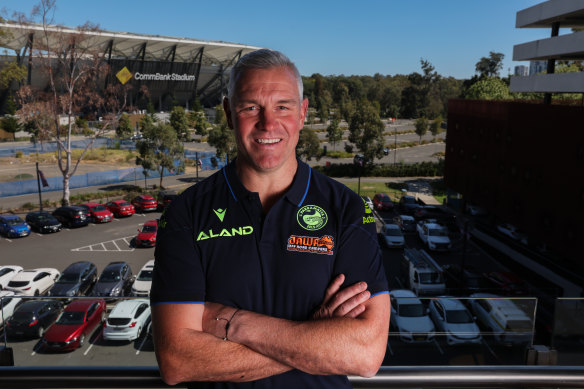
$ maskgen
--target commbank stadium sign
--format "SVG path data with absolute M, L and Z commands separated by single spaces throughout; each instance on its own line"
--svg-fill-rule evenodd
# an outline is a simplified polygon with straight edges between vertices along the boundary
M 120 82 L 123 84 L 127 83 L 133 76 L 136 80 L 145 81 L 167 81 L 190 82 L 195 81 L 196 77 L 195 75 L 186 74 L 168 73 L 144 73 L 136 72 L 133 74 L 125 67 L 116 74 L 116 75 Z

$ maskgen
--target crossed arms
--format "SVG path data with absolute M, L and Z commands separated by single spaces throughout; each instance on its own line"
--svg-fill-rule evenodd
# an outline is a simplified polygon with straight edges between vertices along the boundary
M 297 369 L 308 373 L 321 375 L 336 374 L 371 376 L 377 372 L 385 354 L 389 324 L 389 297 L 385 293 L 370 298 L 366 283 L 362 282 L 340 289 L 345 277 L 340 274 L 328 287 L 320 308 L 313 316 L 312 320 L 297 322 L 272 317 L 223 305 L 209 302 L 204 304 L 160 304 L 152 307 L 156 355 L 164 381 L 171 385 L 187 381 L 230 381 L 239 382 L 255 380 Z M 231 319 L 228 333 L 229 341 L 224 341 L 226 320 L 216 320 L 216 318 Z

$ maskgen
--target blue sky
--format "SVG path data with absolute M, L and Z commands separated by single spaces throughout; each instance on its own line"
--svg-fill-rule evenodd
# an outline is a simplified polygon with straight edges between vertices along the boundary
M 528 63 L 512 62 L 513 45 L 549 37 L 550 29 L 515 29 L 516 12 L 542 2 L 538 0 L 367 0 L 356 1 L 302 0 L 283 2 L 263 0 L 225 0 L 221 1 L 179 0 L 156 1 L 150 0 L 58 0 L 55 22 L 72 27 L 90 21 L 107 30 L 233 42 L 280 50 L 295 61 L 302 75 L 317 73 L 325 75 L 372 75 L 376 73 L 391 75 L 421 72 L 420 57 L 429 60 L 441 75 L 469 79 L 475 72 L 475 63 L 492 51 L 505 53 L 503 75 L 513 71 L 514 66 Z M 29 13 L 36 0 L 0 0 L 0 7 L 5 8 L 4 17 L 10 17 L 12 11 Z

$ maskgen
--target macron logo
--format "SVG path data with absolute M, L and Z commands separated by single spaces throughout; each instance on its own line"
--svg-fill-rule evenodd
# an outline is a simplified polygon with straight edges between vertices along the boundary
M 221 222 L 223 222 L 226 211 L 226 209 L 223 210 L 220 208 L 216 210 L 213 210 L 214 212 Z

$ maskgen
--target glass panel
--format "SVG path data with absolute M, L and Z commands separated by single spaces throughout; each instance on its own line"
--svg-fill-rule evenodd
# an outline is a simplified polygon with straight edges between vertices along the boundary
M 559 298 L 556 300 L 552 340 L 552 346 L 557 352 L 557 365 L 576 366 L 581 366 L 584 359 L 584 298 Z

